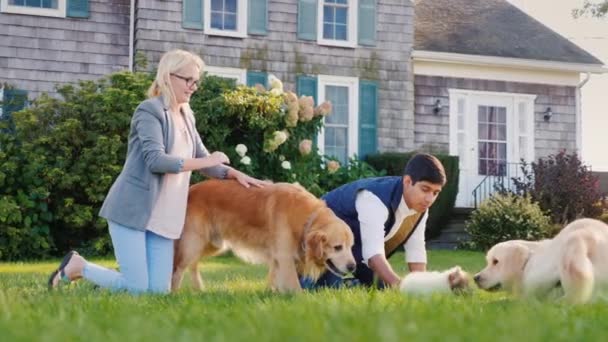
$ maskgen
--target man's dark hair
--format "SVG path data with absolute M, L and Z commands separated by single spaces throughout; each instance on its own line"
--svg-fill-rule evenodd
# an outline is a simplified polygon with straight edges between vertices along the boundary
M 446 177 L 444 167 L 438 159 L 432 155 L 424 153 L 418 153 L 411 158 L 406 165 L 404 171 L 404 175 L 409 175 L 412 180 L 412 185 L 419 181 L 427 181 L 431 183 L 445 185 L 446 181 Z

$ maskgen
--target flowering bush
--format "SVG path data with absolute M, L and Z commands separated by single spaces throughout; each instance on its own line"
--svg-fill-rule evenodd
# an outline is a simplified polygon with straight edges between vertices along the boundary
M 255 87 L 237 86 L 231 81 L 211 76 L 206 77 L 200 90 L 192 97 L 191 106 L 197 118 L 197 127 L 209 151 L 220 150 L 227 154 L 235 167 L 259 178 L 287 182 L 297 182 L 317 195 L 321 195 L 337 186 L 362 177 L 375 176 L 379 174 L 368 165 L 357 160 L 352 160 L 345 168 L 336 161 L 318 154 L 318 150 L 313 142 L 322 126 L 323 117 L 331 114 L 331 103 L 325 102 L 315 107 L 314 99 L 309 96 L 298 96 L 292 92 L 284 90 L 282 82 L 274 76 L 269 75 L 269 91 L 259 85 Z

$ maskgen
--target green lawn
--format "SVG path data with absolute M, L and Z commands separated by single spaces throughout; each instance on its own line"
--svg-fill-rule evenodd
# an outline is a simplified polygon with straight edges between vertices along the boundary
M 320 341 L 325 340 L 362 341 L 604 341 L 608 335 L 608 308 L 605 302 L 576 307 L 555 303 L 515 300 L 501 293 L 490 294 L 478 291 L 468 297 L 438 296 L 424 299 L 407 297 L 396 291 L 356 290 L 330 290 L 292 295 L 278 295 L 265 290 L 265 267 L 247 265 L 230 257 L 219 257 L 204 263 L 202 271 L 208 287 L 201 293 L 186 290 L 179 294 L 164 296 L 115 294 L 95 289 L 83 282 L 59 292 L 51 293 L 46 292 L 46 276 L 58 262 L 0 264 L 0 341 L 204 341 L 241 341 L 250 340 L 273 341 Z M 478 271 L 484 263 L 482 253 L 469 252 L 431 251 L 429 255 L 431 269 L 443 269 L 458 264 L 470 272 Z M 403 273 L 405 269 L 402 254 L 397 254 L 391 260 L 397 271 Z M 114 265 L 109 261 L 101 261 L 107 265 Z

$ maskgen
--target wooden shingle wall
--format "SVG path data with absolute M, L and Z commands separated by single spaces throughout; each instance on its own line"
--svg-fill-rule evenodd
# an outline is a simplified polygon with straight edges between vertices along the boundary
M 206 35 L 202 30 L 184 28 L 182 24 L 182 0 L 151 0 L 139 1 L 136 10 L 136 51 L 143 52 L 150 62 L 148 68 L 153 68 L 163 52 L 175 48 L 182 48 L 199 53 L 209 66 L 242 68 L 252 71 L 261 71 L 271 73 L 282 79 L 287 89 L 295 90 L 296 74 L 347 76 L 377 81 L 379 85 L 378 128 L 378 147 L 380 151 L 409 151 L 414 147 L 413 86 L 410 58 L 413 41 L 413 7 L 410 1 L 398 0 L 378 0 L 376 4 L 377 14 L 377 38 L 375 46 L 359 46 L 355 48 L 320 46 L 314 41 L 297 40 L 298 0 L 268 0 L 268 35 L 249 35 L 245 38 L 232 38 Z
M 55 85 L 84 80 L 96 79 L 111 72 L 128 69 L 129 39 L 129 0 L 90 0 L 90 18 L 59 18 L 7 13 L 0 13 L 0 82 L 5 82 L 17 88 L 27 90 L 30 99 L 43 92 L 55 94 Z

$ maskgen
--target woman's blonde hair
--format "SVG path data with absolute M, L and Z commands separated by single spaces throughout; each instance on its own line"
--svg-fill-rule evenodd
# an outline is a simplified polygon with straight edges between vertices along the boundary
M 196 54 L 183 50 L 176 49 L 166 52 L 161 58 L 159 62 L 156 77 L 148 90 L 148 97 L 153 97 L 162 96 L 165 105 L 171 107 L 178 104 L 175 95 L 175 94 L 171 86 L 170 78 L 171 74 L 176 72 L 188 65 L 193 64 L 198 67 L 200 73 L 202 74 L 205 65 L 202 59 Z M 190 109 L 188 105 L 186 109 Z

